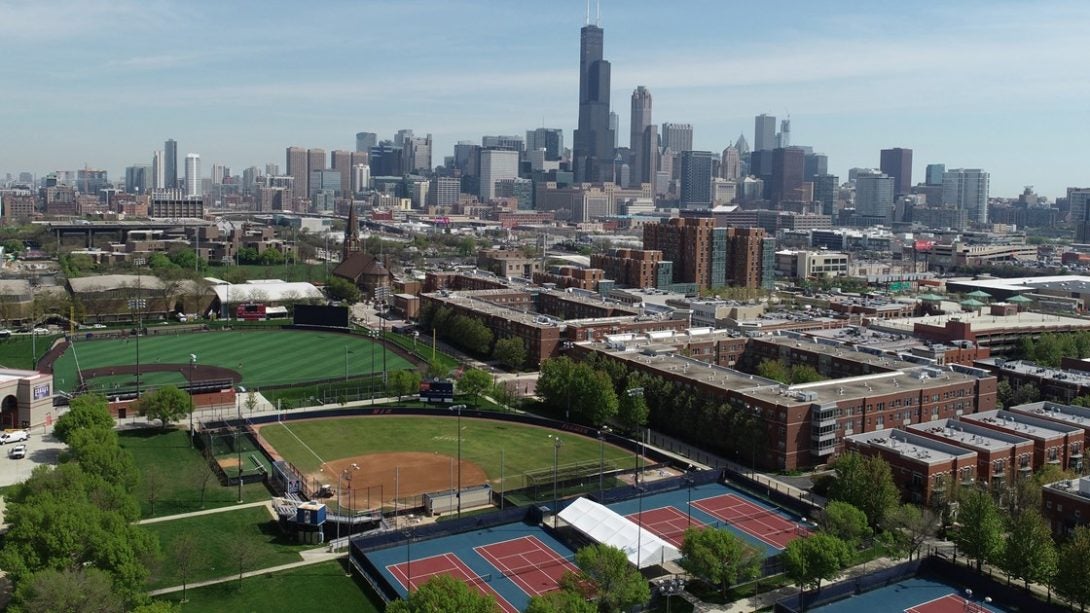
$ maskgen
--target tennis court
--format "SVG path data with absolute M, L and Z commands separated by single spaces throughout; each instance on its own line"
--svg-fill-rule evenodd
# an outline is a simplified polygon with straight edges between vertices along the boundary
M 577 568 L 534 536 L 528 536 L 475 548 L 475 551 L 520 587 L 529 597 L 538 596 L 557 589 L 560 579 L 568 572 L 576 572 Z
M 683 542 L 685 530 L 690 527 L 701 528 L 706 525 L 673 506 L 667 506 L 638 513 L 627 515 L 627 519 L 642 526 L 647 530 L 664 539 L 676 547 L 680 548 Z
M 783 550 L 792 539 L 809 534 L 801 525 L 785 520 L 781 515 L 734 494 L 724 494 L 716 497 L 697 500 L 692 503 L 694 507 L 745 532 L 777 549 Z
M 902 611 L 906 613 L 999 613 L 1009 610 L 992 602 L 984 602 L 982 596 L 971 596 L 970 600 L 954 586 L 932 578 L 915 577 L 827 604 L 808 608 L 813 613 L 868 613 L 872 611 Z
M 517 613 L 518 611 L 492 588 L 487 582 L 489 578 L 475 575 L 471 569 L 454 554 L 449 553 L 405 562 L 388 566 L 388 570 L 403 588 L 417 589 L 433 577 L 439 575 L 448 575 L 465 583 L 479 592 L 494 599 L 505 613 Z

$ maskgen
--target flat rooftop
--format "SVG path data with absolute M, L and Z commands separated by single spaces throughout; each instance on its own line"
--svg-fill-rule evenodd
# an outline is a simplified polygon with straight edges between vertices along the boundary
M 896 429 L 885 429 L 845 437 L 845 440 L 891 451 L 901 457 L 914 462 L 925 463 L 931 465 L 950 461 L 956 458 L 968 459 L 975 458 L 976 452 L 933 440 L 907 431 Z
M 1001 370 L 1024 375 L 1034 376 L 1043 379 L 1049 379 L 1068 382 L 1083 386 L 1090 386 L 1090 373 L 1066 370 L 1041 366 L 1035 363 L 1018 360 L 1005 360 L 1001 358 L 987 358 L 978 361 L 986 364 L 990 364 Z
M 942 419 L 933 421 L 909 425 L 906 430 L 914 432 L 925 432 L 944 437 L 953 444 L 978 451 L 997 451 L 1008 450 L 1018 444 L 1032 442 L 1030 439 L 987 428 L 973 423 L 954 419 Z
M 1046 401 L 1024 404 L 1010 407 L 1009 411 L 1022 413 L 1061 422 L 1068 425 L 1086 430 L 1090 428 L 1090 408 L 1072 405 L 1065 405 Z
M 993 410 L 972 414 L 961 415 L 961 419 L 964 421 L 995 425 L 1016 431 L 1019 435 L 1033 439 L 1051 439 L 1074 433 L 1083 433 L 1082 428 L 1055 423 L 1018 412 L 1003 410 Z
M 973 311 L 921 317 L 892 319 L 874 323 L 875 327 L 888 329 L 898 332 L 912 333 L 915 323 L 943 327 L 951 320 L 957 320 L 971 324 L 973 330 L 977 332 L 985 332 L 1016 328 L 1090 329 L 1090 320 L 1065 316 L 1032 312 L 1023 312 L 1007 316 L 997 316 L 981 312 Z

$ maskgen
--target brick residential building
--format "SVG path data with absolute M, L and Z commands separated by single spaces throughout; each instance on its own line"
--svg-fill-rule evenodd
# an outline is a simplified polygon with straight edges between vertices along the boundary
M 614 249 L 608 254 L 592 254 L 590 262 L 592 266 L 603 270 L 606 278 L 614 280 L 621 286 L 637 288 L 658 288 L 672 283 L 672 271 L 668 279 L 660 279 L 660 273 L 663 263 L 663 253 L 658 250 Z
M 991 429 L 1026 438 L 1034 441 L 1034 467 L 1042 467 L 1046 464 L 1053 464 L 1062 469 L 1069 469 L 1077 471 L 1081 470 L 1084 439 L 1084 430 L 1080 427 L 1070 426 L 1020 412 L 1004 410 L 981 411 L 973 415 L 962 415 L 961 420 Z
M 899 429 L 887 429 L 845 437 L 846 447 L 863 455 L 880 457 L 890 465 L 893 478 L 905 499 L 917 504 L 937 506 L 947 501 L 951 486 L 956 482 L 959 487 L 970 487 L 976 482 L 978 454 L 974 451 Z
M 673 263 L 673 283 L 693 283 L 700 289 L 730 285 L 745 287 L 762 287 L 766 281 L 766 268 L 775 265 L 770 243 L 766 243 L 765 230 L 758 228 L 718 228 L 713 218 L 697 218 L 678 217 L 665 220 L 658 224 L 647 224 L 643 226 L 644 249 L 661 251 L 665 260 Z M 773 271 L 769 269 L 767 274 L 771 275 Z
M 1033 470 L 1034 442 L 1027 438 L 991 429 L 966 421 L 954 419 L 943 419 L 906 426 L 907 431 L 935 440 L 973 451 L 977 453 L 977 481 L 997 487 L 1014 479 L 1028 476 Z
M 1060 536 L 1065 536 L 1077 527 L 1090 525 L 1090 477 L 1083 477 L 1078 479 L 1066 480 L 1046 485 L 1042 490 L 1042 514 L 1049 523 L 1054 533 Z

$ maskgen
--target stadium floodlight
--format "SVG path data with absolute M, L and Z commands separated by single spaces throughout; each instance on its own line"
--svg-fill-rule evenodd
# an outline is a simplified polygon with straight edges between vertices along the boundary
M 449 407 L 449 410 L 456 412 L 457 416 L 457 429 L 458 433 L 457 440 L 457 490 L 456 494 L 457 512 L 457 517 L 460 517 L 462 508 L 461 505 L 462 481 L 462 435 L 461 420 L 462 410 L 466 408 L 465 404 L 460 404 Z

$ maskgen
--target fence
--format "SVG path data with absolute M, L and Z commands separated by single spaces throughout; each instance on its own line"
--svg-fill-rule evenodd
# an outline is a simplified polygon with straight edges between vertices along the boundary
M 477 486 L 463 488 L 460 492 L 456 490 L 449 490 L 422 494 L 423 509 L 430 515 L 454 512 L 459 508 L 459 497 L 463 508 L 473 508 L 491 504 L 492 496 L 492 488 L 486 484 Z

